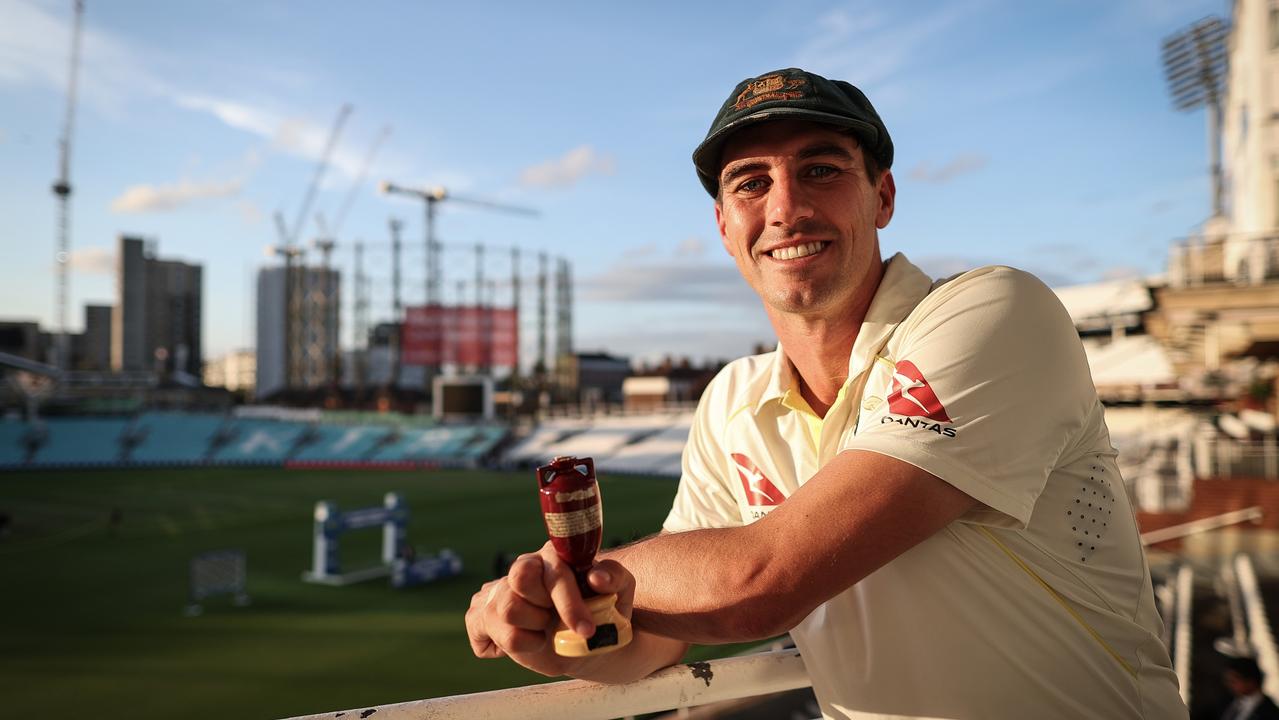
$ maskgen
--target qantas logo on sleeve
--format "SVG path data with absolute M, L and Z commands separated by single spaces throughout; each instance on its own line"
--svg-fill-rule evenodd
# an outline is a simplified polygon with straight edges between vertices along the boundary
M 747 456 L 735 452 L 731 456 L 735 464 L 744 488 L 748 504 L 752 506 L 775 506 L 781 504 L 786 498 Z
M 916 366 L 911 361 L 901 361 L 896 364 L 893 374 L 892 393 L 888 396 L 889 412 L 898 415 L 925 417 L 939 422 L 950 423 L 951 421 L 944 408 L 931 387 Z

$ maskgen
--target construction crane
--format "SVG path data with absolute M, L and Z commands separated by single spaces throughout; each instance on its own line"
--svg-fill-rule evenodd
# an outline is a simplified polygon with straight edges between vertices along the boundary
M 73 133 L 77 95 L 77 83 L 80 54 L 82 17 L 84 8 L 83 0 L 74 0 L 74 11 L 66 109 L 62 134 L 59 139 L 59 176 L 52 186 L 52 190 L 57 200 L 57 245 L 56 260 L 57 276 L 56 305 L 58 333 L 55 345 L 55 366 L 63 370 L 69 369 L 69 347 L 67 331 L 68 277 L 70 255 L 70 198 L 72 191 L 70 179 L 70 169 Z
M 435 224 L 436 206 L 445 200 L 467 204 L 503 212 L 536 217 L 541 213 L 532 209 L 455 195 L 442 186 L 424 189 L 403 187 L 385 180 L 379 187 L 384 194 L 397 194 L 416 198 L 425 202 L 426 283 L 426 305 L 438 305 L 440 301 L 441 274 L 440 245 L 435 237 Z
M 307 301 L 305 294 L 306 280 L 305 249 L 298 246 L 298 239 L 321 183 L 329 167 L 331 158 L 353 106 L 345 102 L 340 108 L 292 227 L 287 225 L 281 212 L 275 212 L 275 222 L 280 244 L 268 249 L 285 259 L 285 344 L 286 388 L 293 388 L 297 382 L 305 385 L 315 378 L 309 367 L 322 364 L 322 353 L 317 353 L 313 343 L 307 343 L 306 326 L 315 327 L 316 320 L 325 317 L 316 315 L 316 303 Z M 320 246 L 326 263 L 333 244 L 329 242 Z
M 309 213 L 319 187 L 328 169 L 331 157 L 341 134 L 346 121 L 353 110 L 353 105 L 346 103 L 341 106 L 325 147 L 318 161 L 311 183 L 308 188 L 298 212 L 295 222 L 291 228 L 283 226 L 282 218 L 277 218 L 277 224 L 284 232 L 286 237 L 282 238 L 282 242 L 287 245 L 295 245 L 301 232 L 302 226 Z

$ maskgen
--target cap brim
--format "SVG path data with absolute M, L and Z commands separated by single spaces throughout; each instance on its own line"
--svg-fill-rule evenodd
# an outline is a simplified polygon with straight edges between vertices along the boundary
M 719 184 L 718 177 L 720 156 L 723 144 L 731 134 L 747 126 L 769 121 L 784 119 L 801 119 L 860 131 L 864 144 L 878 144 L 879 132 L 874 126 L 861 120 L 835 114 L 802 108 L 783 107 L 762 110 L 729 123 L 705 139 L 693 152 L 692 158 L 702 184 L 713 198 L 717 195 Z

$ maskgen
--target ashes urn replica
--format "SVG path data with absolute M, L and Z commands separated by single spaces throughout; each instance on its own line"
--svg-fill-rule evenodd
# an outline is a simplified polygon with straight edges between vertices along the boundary
M 572 568 L 580 591 L 592 616 L 596 629 L 591 638 L 585 638 L 561 623 L 554 636 L 555 652 L 561 656 L 576 657 L 606 653 L 624 647 L 632 640 L 631 624 L 616 609 L 617 594 L 599 595 L 590 588 L 586 579 L 602 542 L 602 506 L 592 458 L 557 457 L 549 464 L 537 468 L 540 502 L 546 529 L 557 555 Z

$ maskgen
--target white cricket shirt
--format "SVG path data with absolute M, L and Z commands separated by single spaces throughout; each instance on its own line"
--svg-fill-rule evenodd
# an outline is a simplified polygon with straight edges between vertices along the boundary
M 981 506 L 820 606 L 792 630 L 826 718 L 1040 718 L 1186 718 L 1156 612 L 1149 572 L 1082 346 L 1067 314 L 1051 290 L 1029 274 L 1005 267 L 985 267 L 936 284 L 899 254 L 891 259 L 853 347 L 847 381 L 825 418 L 818 420 L 799 395 L 792 367 L 782 350 L 734 361 L 720 372 L 701 399 L 683 458 L 683 477 L 664 529 L 670 532 L 751 523 L 788 498 L 836 454 L 849 448 L 871 451 L 919 466 L 978 500 Z

